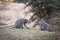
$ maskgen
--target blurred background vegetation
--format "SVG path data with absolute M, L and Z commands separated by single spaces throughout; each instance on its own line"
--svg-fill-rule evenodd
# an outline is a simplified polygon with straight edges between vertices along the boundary
M 23 3 L 27 4 L 24 8 L 24 9 L 29 6 L 32 8 L 30 11 L 31 12 L 35 13 L 34 14 L 30 19 L 32 22 L 37 19 L 36 23 L 37 22 L 38 25 L 39 20 L 42 18 L 46 20 L 46 22 L 47 22 L 54 26 L 53 28 L 57 28 L 58 30 L 60 27 L 60 0 L 0 0 L 0 8 L 2 4 L 3 6 L 4 4 L 4 6 L 14 2 L 15 3 Z M 33 25 L 36 26 L 36 25 L 37 24 Z M 55 26 L 56 26 L 57 27 L 55 27 Z
M 27 13 L 31 12 L 34 13 L 30 19 L 32 23 L 33 22 L 36 21 L 36 24 L 32 26 L 34 27 L 39 24 L 38 23 L 40 19 L 43 18 L 47 23 L 51 24 L 53 26 L 53 30 L 58 32 L 47 32 L 47 31 L 41 31 L 37 29 L 30 29 L 28 30 L 28 29 L 14 29 L 14 28 L 9 28 L 9 26 L 6 26 L 7 27 L 3 26 L 4 28 L 0 28 L 0 40 L 57 40 L 55 39 L 56 38 L 56 35 L 59 35 L 60 38 L 60 0 L 0 0 L 0 7 L 1 9 L 0 9 L 0 12 L 2 11 L 3 8 L 7 5 L 10 5 L 11 3 L 24 3 L 24 4 L 28 4 L 23 8 L 23 11 L 24 9 L 29 6 L 32 8 Z M 8 20 L 10 20 L 8 16 Z M 1 17 L 0 17 L 0 20 L 1 20 Z M 18 15 L 20 15 L 18 14 Z M 19 10 L 20 11 L 20 10 Z M 1 14 L 1 13 L 0 13 Z M 27 15 L 27 14 L 26 14 Z M 1 16 L 1 15 L 0 15 Z M 14 16 L 15 17 L 15 16 Z M 11 17 L 12 18 L 12 17 Z M 7 19 L 7 18 L 6 19 Z M 14 21 L 14 20 L 13 20 Z M 37 21 L 36 20 L 37 20 Z M 1 21 L 0 21 L 1 22 Z

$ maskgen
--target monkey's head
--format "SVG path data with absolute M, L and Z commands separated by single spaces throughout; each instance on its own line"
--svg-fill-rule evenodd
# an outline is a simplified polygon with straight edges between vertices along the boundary
M 28 23 L 28 21 L 29 20 L 25 19 L 25 23 Z

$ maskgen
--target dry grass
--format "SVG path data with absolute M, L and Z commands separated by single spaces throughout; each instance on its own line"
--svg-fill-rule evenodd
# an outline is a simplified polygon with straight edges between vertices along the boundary
M 20 29 L 10 28 L 4 27 L 6 28 L 0 28 L 0 40 L 55 40 L 55 37 L 54 32 L 41 31 L 37 29 Z

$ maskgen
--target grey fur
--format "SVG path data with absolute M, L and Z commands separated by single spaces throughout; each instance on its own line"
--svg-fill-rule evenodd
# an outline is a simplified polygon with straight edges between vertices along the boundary
M 26 25 L 26 23 L 29 21 L 27 19 L 21 18 L 22 19 L 18 19 L 15 24 L 15 27 L 18 28 L 23 29 L 24 27 L 28 28 Z M 23 27 L 23 25 L 24 25 L 24 26 Z

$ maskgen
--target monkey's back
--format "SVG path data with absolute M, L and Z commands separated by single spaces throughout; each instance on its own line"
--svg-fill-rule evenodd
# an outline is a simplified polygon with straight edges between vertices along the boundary
M 20 25 L 18 24 L 23 24 L 29 20 L 25 19 L 21 18 L 22 19 L 18 19 L 15 23 L 15 25 L 17 24 Z

